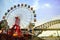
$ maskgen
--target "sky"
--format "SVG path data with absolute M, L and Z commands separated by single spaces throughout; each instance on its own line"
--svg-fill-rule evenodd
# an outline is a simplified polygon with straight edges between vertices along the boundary
M 39 19 L 39 21 L 43 20 L 41 21 L 49 20 L 54 17 L 60 16 L 60 0 L 0 0 L 0 17 L 1 17 L 0 20 L 2 17 L 1 16 L 4 15 L 4 14 L 11 6 L 16 5 L 20 3 L 25 3 L 29 5 L 33 6 L 36 11 L 37 17 L 37 22 Z
M 20 3 L 25 3 L 33 7 L 34 7 L 34 8 L 36 12 L 37 17 L 36 18 L 37 20 L 36 25 L 39 24 L 40 26 L 40 24 L 51 20 L 52 19 L 58 18 L 59 20 L 60 14 L 60 0 L 0 0 L 0 20 L 2 20 L 2 17 L 7 10 L 11 7 Z

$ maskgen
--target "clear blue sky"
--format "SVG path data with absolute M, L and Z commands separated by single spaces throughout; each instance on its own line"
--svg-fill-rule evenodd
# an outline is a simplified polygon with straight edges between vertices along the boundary
M 37 16 L 37 21 L 48 20 L 52 18 L 53 17 L 60 16 L 60 0 L 0 0 L 0 21 L 2 17 L 7 10 L 8 9 L 12 6 L 14 6 L 16 4 L 22 3 L 26 3 L 27 4 L 35 7 Z

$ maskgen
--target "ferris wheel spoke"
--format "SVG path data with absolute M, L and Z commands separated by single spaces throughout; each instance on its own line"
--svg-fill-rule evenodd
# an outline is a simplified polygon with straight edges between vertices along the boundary
M 22 24 L 22 28 L 25 28 L 26 24 L 24 22 L 20 23 Z
M 24 27 L 23 22 L 22 24 L 21 22 L 21 27 L 25 28 Z
M 26 22 L 23 21 L 24 24 L 28 25 L 29 23 L 25 21 Z

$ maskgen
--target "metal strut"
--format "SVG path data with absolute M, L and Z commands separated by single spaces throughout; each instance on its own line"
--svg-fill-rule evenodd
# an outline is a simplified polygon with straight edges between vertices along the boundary
M 15 29 L 14 32 L 17 33 L 18 36 L 22 36 L 22 32 L 20 26 L 19 27 L 20 21 L 21 20 L 17 17 L 15 17 L 15 23 L 12 28 L 13 29 Z

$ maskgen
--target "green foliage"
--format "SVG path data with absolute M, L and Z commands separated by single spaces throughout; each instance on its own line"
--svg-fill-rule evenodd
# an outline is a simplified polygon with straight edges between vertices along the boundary
M 0 23 L 0 31 L 1 29 L 1 28 L 5 28 L 7 25 L 7 21 L 6 20 L 2 20 Z

